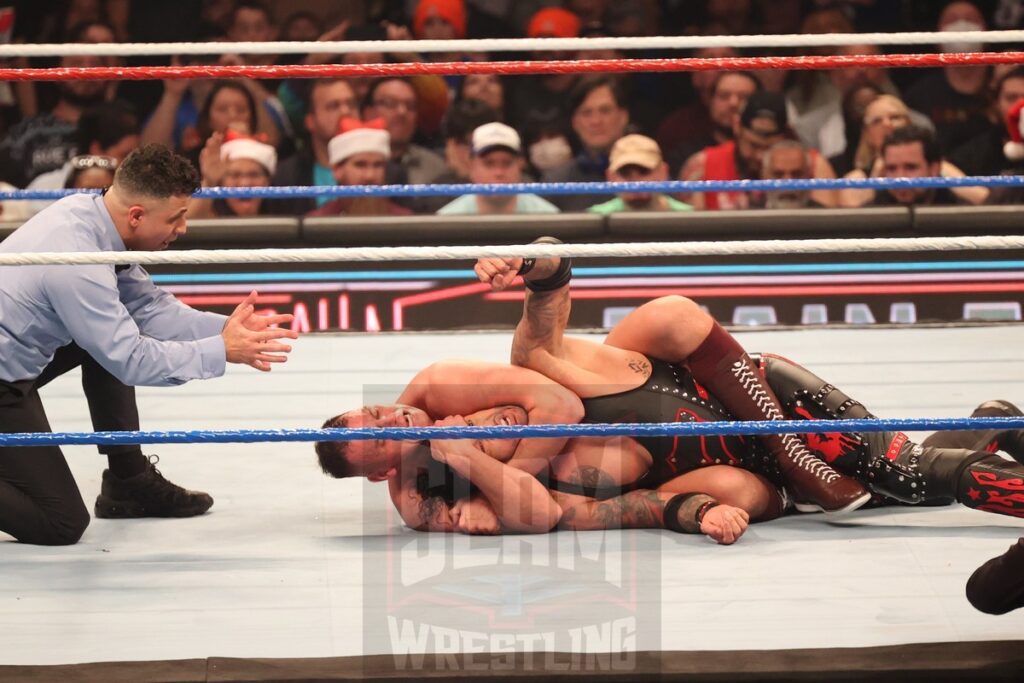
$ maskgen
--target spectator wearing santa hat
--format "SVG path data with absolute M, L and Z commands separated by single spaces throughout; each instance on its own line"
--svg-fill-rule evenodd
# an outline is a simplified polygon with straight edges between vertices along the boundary
M 251 136 L 230 127 L 225 133 L 213 133 L 200 153 L 199 162 L 203 187 L 267 187 L 277 167 L 277 154 L 275 148 L 267 143 L 264 136 Z M 272 208 L 260 198 L 232 198 L 211 200 L 196 198 L 190 204 L 188 218 L 233 217 L 250 217 L 273 213 Z
M 968 175 L 998 175 L 1010 166 L 1019 166 L 1021 157 L 1015 158 L 1005 154 L 1004 144 L 1020 136 L 1020 131 L 1011 123 L 1008 127 L 1008 120 L 1014 107 L 1024 96 L 1024 66 L 1016 66 L 1001 74 L 995 83 L 992 107 L 993 122 L 986 131 L 974 137 L 966 143 L 950 152 L 949 157 L 950 161 Z
M 1005 123 L 1005 129 L 1007 137 L 1003 147 L 1003 153 L 1005 160 L 1002 166 L 1001 175 L 1024 175 L 1024 115 L 1024 96 L 1006 110 Z M 1006 205 L 1024 203 L 1024 188 L 1018 187 L 992 187 L 988 203 Z
M 336 183 L 340 186 L 383 185 L 391 150 L 390 136 L 384 120 L 376 119 L 364 122 L 350 117 L 345 117 L 340 120 L 339 134 L 333 137 L 328 144 L 329 159 Z M 313 217 L 333 216 L 410 215 L 412 211 L 396 204 L 386 197 L 338 197 L 306 215 Z

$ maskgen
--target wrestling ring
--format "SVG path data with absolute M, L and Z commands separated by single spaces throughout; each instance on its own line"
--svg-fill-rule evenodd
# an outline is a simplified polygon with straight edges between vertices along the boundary
M 973 610 L 964 597 L 964 581 L 976 567 L 1024 534 L 1024 521 L 956 506 L 937 508 L 885 507 L 844 516 L 794 515 L 751 527 L 737 545 L 718 547 L 706 538 L 652 530 L 621 530 L 490 537 L 419 533 L 404 527 L 381 485 L 324 477 L 308 443 L 322 438 L 408 438 L 406 431 L 371 435 L 314 429 L 329 415 L 365 403 L 392 402 L 414 373 L 435 360 L 456 357 L 507 363 L 511 334 L 507 330 L 454 333 L 399 332 L 318 334 L 300 337 L 288 362 L 266 377 L 233 365 L 222 380 L 137 391 L 146 432 L 110 438 L 156 445 L 166 475 L 212 493 L 218 501 L 210 514 L 184 520 L 94 520 L 79 544 L 58 549 L 5 542 L 0 573 L 0 680 L 205 681 L 290 680 L 503 680 L 573 674 L 596 680 L 1016 680 L 1024 669 L 1023 613 L 992 617 Z M 991 398 L 1024 399 L 1024 330 L 1019 323 L 994 325 L 736 330 L 744 348 L 794 357 L 915 437 L 922 430 L 994 426 L 1024 428 L 1019 418 L 959 419 Z M 477 247 L 242 250 L 133 253 L 133 262 L 179 264 L 443 259 L 457 261 L 483 255 L 720 255 L 752 250 L 808 253 L 921 249 L 1022 249 L 1024 239 L 1006 236 L 909 240 L 835 240 Z M 101 472 L 77 373 L 68 373 L 42 390 L 54 435 L 0 435 L 0 445 L 20 437 L 65 443 L 66 457 L 87 501 L 98 492 Z M 117 74 L 50 69 L 46 73 L 0 74 L 4 78 L 223 76 L 323 76 L 340 66 L 307 72 L 255 67 L 203 67 L 204 71 L 118 70 Z M 743 181 L 743 185 L 673 183 L 555 187 L 540 184 L 476 187 L 473 191 L 545 193 L 640 189 L 665 191 L 783 187 L 794 181 Z M 269 196 L 462 193 L 458 188 L 405 186 L 376 188 L 214 188 L 209 196 Z M 121 262 L 124 254 L 0 254 L 0 264 Z M 898 66 L 932 63 L 1022 63 L 1019 52 L 904 57 Z M 860 186 L 1018 185 L 1024 178 L 1012 177 L 862 181 Z M 3 46 L 57 55 L 62 50 L 125 48 L 129 46 Z M 892 35 L 880 39 L 886 44 L 925 44 L 929 37 Z M 302 44 L 302 51 L 361 49 L 359 44 Z M 854 181 L 796 181 L 803 188 L 844 187 Z M 697 60 L 658 60 L 674 69 L 695 68 Z M 1015 31 L 965 35 L 992 43 Z M 362 65 L 358 75 L 393 73 L 382 65 Z M 715 423 L 711 430 L 751 429 L 750 424 Z M 44 198 L 39 193 L 11 192 L 2 199 Z M 507 72 L 522 73 L 544 62 L 524 62 Z M 508 68 L 507 63 L 479 62 L 473 68 Z M 424 64 L 431 73 L 448 73 L 444 64 Z M 244 446 L 209 446 L 208 441 L 246 442 Z M 806 68 L 842 66 L 826 60 Z

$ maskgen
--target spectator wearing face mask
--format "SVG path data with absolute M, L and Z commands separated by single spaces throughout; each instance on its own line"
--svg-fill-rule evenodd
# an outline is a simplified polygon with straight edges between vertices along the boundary
M 990 126 L 988 92 L 991 70 L 988 66 L 952 66 L 943 68 L 918 80 L 905 94 L 904 100 L 909 107 L 926 115 L 934 123 L 938 144 L 944 152 L 952 151 L 972 138 L 985 132 Z M 938 31 L 967 31 L 986 30 L 985 18 L 978 8 L 970 2 L 956 1 L 946 6 L 939 17 Z M 943 52 L 969 52 L 982 50 L 981 44 L 950 43 L 939 46 Z
M 1009 138 L 1009 132 L 1006 123 L 1011 111 L 1018 102 L 1024 98 L 1024 66 L 1016 66 L 999 76 L 994 88 L 995 97 L 992 107 L 995 120 L 987 130 L 952 151 L 949 155 L 950 161 L 968 175 L 998 175 L 1012 165 L 1004 153 L 1004 147 Z
M 510 86 L 505 107 L 506 119 L 523 126 L 530 120 L 554 120 L 568 118 L 571 93 L 581 79 L 579 74 L 563 73 L 531 76 L 518 76 L 506 82 Z M 533 14 L 524 29 L 528 38 L 575 38 L 580 36 L 582 25 L 578 17 L 566 9 L 559 7 L 545 7 Z M 561 50 L 538 52 L 535 58 L 549 60 L 574 60 L 579 53 Z
M 551 170 L 568 163 L 573 158 L 573 151 L 566 132 L 566 126 L 558 119 L 549 119 L 535 117 L 526 121 L 522 127 L 524 131 L 523 138 L 528 165 L 534 176 L 539 177 Z

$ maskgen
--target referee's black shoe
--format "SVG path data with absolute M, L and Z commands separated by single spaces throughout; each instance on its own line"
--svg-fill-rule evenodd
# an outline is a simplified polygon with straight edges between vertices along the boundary
M 154 454 L 144 472 L 126 479 L 121 479 L 113 475 L 109 469 L 103 472 L 101 491 L 95 503 L 95 514 L 97 518 L 183 517 L 197 516 L 207 511 L 213 504 L 213 498 L 206 493 L 187 490 L 165 479 L 156 466 L 160 458 Z

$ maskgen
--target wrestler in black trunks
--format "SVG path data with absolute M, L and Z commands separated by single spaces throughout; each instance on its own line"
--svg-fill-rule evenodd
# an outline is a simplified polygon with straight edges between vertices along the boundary
M 874 505 L 903 503 L 910 504 L 944 505 L 959 501 L 969 507 L 1016 516 L 1024 516 L 1024 466 L 991 453 L 991 432 L 940 432 L 918 445 L 899 432 L 807 434 L 803 437 L 811 451 L 843 473 L 857 478 L 875 494 Z M 618 486 L 594 487 L 547 478 L 545 483 L 554 490 L 604 500 L 635 489 L 654 489 L 677 476 L 701 467 L 713 465 L 738 466 L 761 475 L 781 489 L 785 482 L 773 459 L 761 448 L 757 439 L 734 436 L 658 437 L 636 436 L 636 440 L 652 455 L 652 467 L 634 482 Z M 648 357 L 652 370 L 647 382 L 629 391 L 584 399 L 584 423 L 639 423 L 728 421 L 735 419 L 692 376 L 686 367 Z M 789 419 L 857 419 L 874 417 L 864 406 L 804 368 L 780 356 L 765 354 L 754 358 Z M 470 493 L 471 488 L 439 463 L 434 463 L 418 477 L 417 489 L 424 497 L 439 496 L 450 502 Z M 971 444 L 971 448 L 951 448 L 946 445 Z
M 634 489 L 653 489 L 676 477 L 700 467 L 719 464 L 739 466 L 765 476 L 780 488 L 784 480 L 773 459 L 757 444 L 757 440 L 738 436 L 664 437 L 636 436 L 632 437 L 650 453 L 652 460 L 651 468 L 636 481 L 622 486 L 596 487 L 550 479 L 546 482 L 552 490 L 600 499 L 606 499 Z M 637 423 L 730 421 L 734 419 L 719 402 L 694 380 L 687 367 L 648 357 L 652 372 L 645 383 L 631 390 L 582 400 L 585 411 L 582 423 Z

